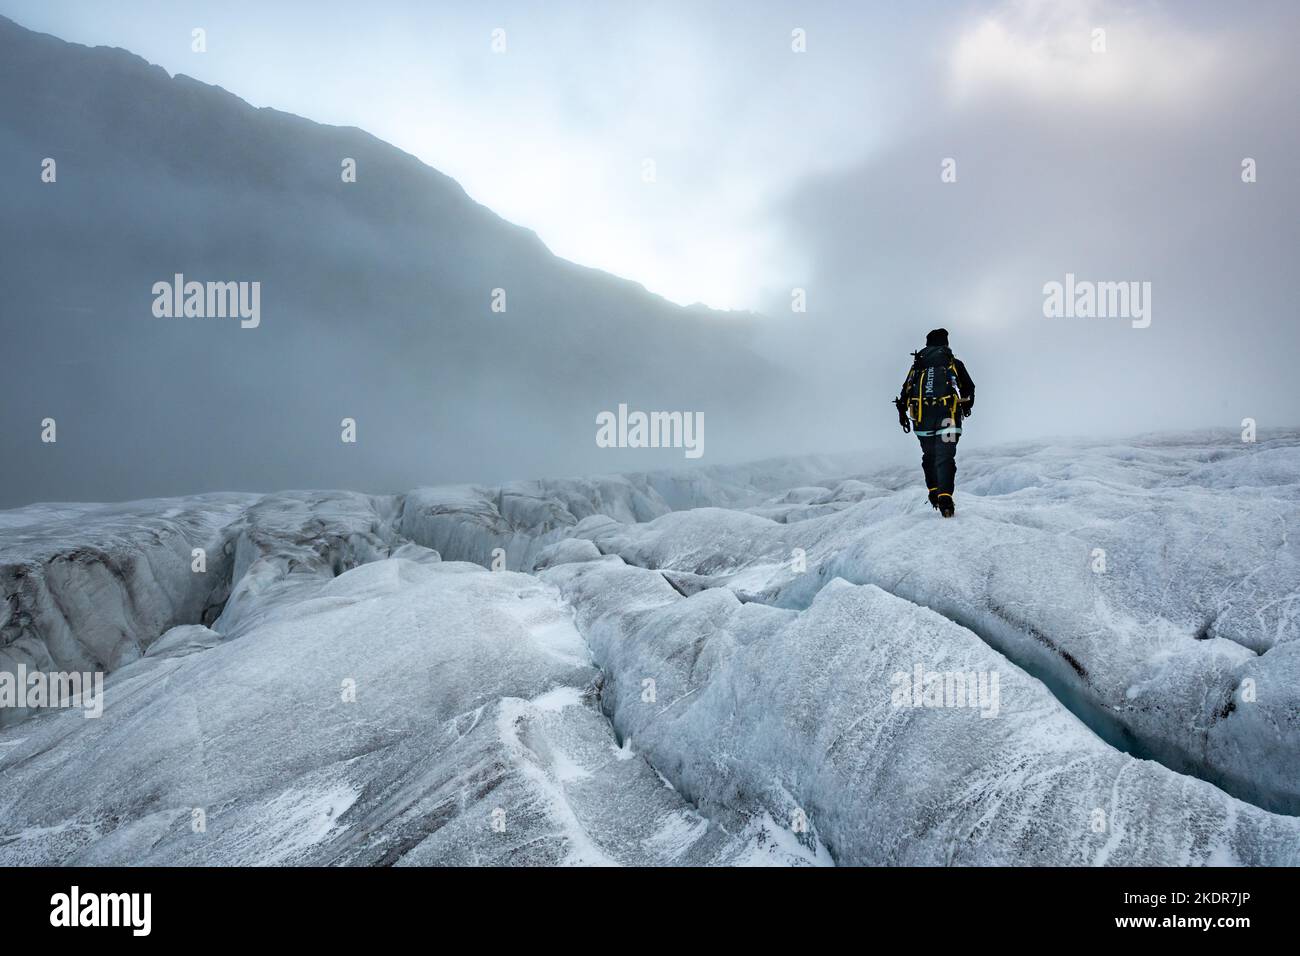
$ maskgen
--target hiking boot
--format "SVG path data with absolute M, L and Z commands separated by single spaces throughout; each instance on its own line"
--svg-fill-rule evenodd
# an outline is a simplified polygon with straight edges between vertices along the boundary
M 941 493 L 937 495 L 937 507 L 943 517 L 948 518 L 952 517 L 955 513 L 955 508 L 953 499 L 951 495 L 946 493 Z
M 930 489 L 928 495 L 928 500 L 933 509 L 939 509 L 938 494 L 937 489 Z

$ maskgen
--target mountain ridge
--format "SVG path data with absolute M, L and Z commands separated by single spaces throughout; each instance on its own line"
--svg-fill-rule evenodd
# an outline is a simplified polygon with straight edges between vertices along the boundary
M 0 27 L 0 169 L 0 200 L 20 241 L 0 269 L 8 294 L 6 326 L 23 363 L 4 385 L 0 450 L 31 465 L 0 488 L 0 507 L 48 497 L 106 499 L 262 487 L 338 486 L 374 492 L 443 481 L 502 480 L 521 475 L 666 466 L 681 456 L 595 448 L 595 415 L 624 401 L 639 407 L 698 410 L 717 422 L 710 439 L 730 457 L 777 449 L 762 446 L 786 376 L 751 347 L 757 317 L 675 305 L 637 282 L 555 256 L 536 234 L 475 201 L 454 179 L 359 127 L 332 126 L 246 101 L 224 88 L 166 70 L 120 48 L 71 44 L 5 20 Z M 236 331 L 216 321 L 151 317 L 149 288 L 179 273 L 199 281 L 259 281 L 265 318 L 256 331 Z M 172 450 L 156 475 L 142 482 L 121 463 L 122 451 L 153 456 L 161 442 Z M 59 447 L 33 446 L 33 426 L 49 416 L 60 423 Z M 361 424 L 360 455 L 339 445 L 339 422 L 347 416 Z M 522 439 L 497 440 L 506 419 L 523 425 Z M 39 179 L 43 156 L 57 163 L 54 183 Z M 357 182 L 341 181 L 344 158 L 357 161 Z M 315 399 L 324 386 L 336 406 L 326 412 Z M 491 310 L 496 288 L 505 290 L 505 313 Z

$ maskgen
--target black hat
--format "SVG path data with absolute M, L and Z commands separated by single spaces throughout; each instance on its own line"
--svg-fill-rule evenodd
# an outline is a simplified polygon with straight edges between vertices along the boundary
M 938 328 L 930 331 L 926 336 L 926 346 L 948 346 L 948 331 L 942 328 Z

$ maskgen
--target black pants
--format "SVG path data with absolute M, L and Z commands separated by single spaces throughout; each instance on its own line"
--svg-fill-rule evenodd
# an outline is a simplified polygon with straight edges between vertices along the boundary
M 942 435 L 918 436 L 922 451 L 922 464 L 928 489 L 951 495 L 954 490 L 956 469 L 955 454 L 959 436 L 948 436 L 950 440 L 945 440 Z

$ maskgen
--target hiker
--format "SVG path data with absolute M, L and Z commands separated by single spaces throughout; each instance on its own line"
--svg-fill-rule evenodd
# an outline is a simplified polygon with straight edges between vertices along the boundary
M 898 410 L 899 422 L 905 433 L 915 431 L 922 449 L 922 464 L 928 488 L 929 503 L 946 518 L 952 517 L 955 511 L 953 496 L 956 467 L 955 454 L 963 418 L 969 417 L 973 408 L 975 387 L 963 363 L 954 357 L 948 346 L 948 331 L 941 328 L 928 332 L 925 348 L 913 353 L 913 362 L 895 404 Z

